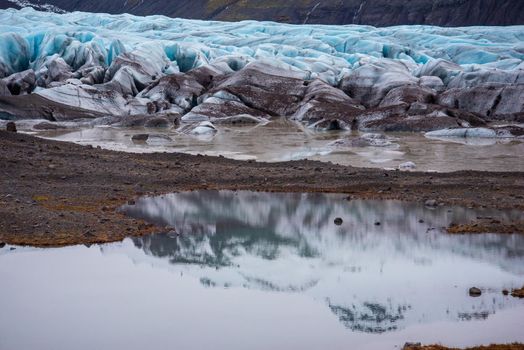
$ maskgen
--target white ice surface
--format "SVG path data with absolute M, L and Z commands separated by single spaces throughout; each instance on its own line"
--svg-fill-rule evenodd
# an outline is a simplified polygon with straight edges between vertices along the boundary
M 324 25 L 292 25 L 269 22 L 246 21 L 233 23 L 168 18 L 163 16 L 139 17 L 125 14 L 115 15 L 83 13 L 53 14 L 27 8 L 20 10 L 0 10 L 0 68 L 9 74 L 31 68 L 38 72 L 52 57 L 61 56 L 74 70 L 93 65 L 110 66 L 115 57 L 124 52 L 131 52 L 161 66 L 165 74 L 210 64 L 222 70 L 238 70 L 251 61 L 262 61 L 292 71 L 294 76 L 309 78 L 319 77 L 331 84 L 337 84 L 341 79 L 362 66 L 368 67 L 359 74 L 380 74 L 385 66 L 388 71 L 387 81 L 404 80 L 411 75 L 413 81 L 422 76 L 435 76 L 447 83 L 458 77 L 453 85 L 460 86 L 471 80 L 471 75 L 483 80 L 487 76 L 498 76 L 490 79 L 522 79 L 524 52 L 524 26 L 448 28 L 429 26 L 402 26 L 383 28 L 355 25 L 334 26 Z M 500 71 L 517 73 L 500 75 Z

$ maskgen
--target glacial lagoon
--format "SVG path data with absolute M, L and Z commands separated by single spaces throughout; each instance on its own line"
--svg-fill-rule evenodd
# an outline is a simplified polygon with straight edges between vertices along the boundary
M 197 191 L 142 198 L 121 208 L 123 213 L 152 222 L 163 228 L 157 235 L 129 238 L 113 244 L 46 249 L 7 246 L 0 249 L 0 278 L 2 282 L 0 304 L 0 349 L 38 348 L 43 349 L 169 349 L 227 348 L 232 349 L 316 349 L 320 348 L 397 349 L 409 341 L 464 346 L 497 342 L 523 341 L 524 300 L 502 295 L 502 290 L 522 287 L 524 276 L 524 236 L 506 234 L 448 235 L 443 229 L 451 223 L 467 222 L 478 217 L 506 220 L 522 219 L 522 212 L 446 207 L 428 208 L 422 204 L 393 201 L 347 200 L 343 194 L 288 194 L 218 191 Z M 482 296 L 472 298 L 467 291 L 474 286 L 482 290 Z
M 20 130 L 45 138 L 71 142 L 118 151 L 143 153 L 160 152 L 176 152 L 217 156 L 241 160 L 252 160 L 268 162 L 274 162 L 305 159 L 317 160 L 358 167 L 385 168 L 393 169 L 406 162 L 413 162 L 417 165 L 415 170 L 444 172 L 464 170 L 493 171 L 524 171 L 524 143 L 522 139 L 486 138 L 475 137 L 467 138 L 453 137 L 431 138 L 425 137 L 423 133 L 373 133 L 341 131 L 320 132 L 309 129 L 298 123 L 278 118 L 265 125 L 239 126 L 217 126 L 217 132 L 213 134 L 194 135 L 186 134 L 173 129 L 132 128 L 87 125 L 80 123 L 62 123 L 66 129 L 50 130 L 34 130 L 32 126 L 42 121 L 20 121 Z M 383 135 L 383 139 L 374 140 L 370 143 L 351 145 L 352 140 L 361 139 L 363 135 Z M 146 133 L 150 136 L 147 141 L 137 142 L 132 140 L 133 135 Z M 339 141 L 350 141 L 345 144 Z

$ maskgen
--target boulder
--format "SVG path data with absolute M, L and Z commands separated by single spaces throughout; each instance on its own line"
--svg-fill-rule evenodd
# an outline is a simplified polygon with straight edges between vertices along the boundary
M 16 124 L 13 122 L 8 122 L 6 125 L 6 131 L 8 132 L 12 132 L 16 133 L 17 131 Z
M 148 134 L 136 134 L 132 136 L 131 139 L 134 142 L 144 142 L 148 140 L 150 135 Z
M 477 297 L 481 296 L 482 292 L 479 288 L 475 287 L 471 287 L 469 290 L 469 295 L 472 297 Z

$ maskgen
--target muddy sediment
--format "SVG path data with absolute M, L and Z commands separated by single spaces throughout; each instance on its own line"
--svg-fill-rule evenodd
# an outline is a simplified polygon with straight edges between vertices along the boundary
M 447 228 L 447 232 L 451 234 L 478 234 L 487 233 L 510 234 L 524 234 L 524 222 L 520 221 L 512 222 L 503 222 L 499 220 L 489 218 L 491 219 L 479 219 L 473 222 L 465 224 L 452 224 Z
M 450 173 L 431 173 L 388 171 L 377 169 L 355 168 L 308 160 L 274 163 L 232 160 L 224 158 L 173 153 L 135 154 L 111 151 L 69 143 L 46 140 L 23 134 L 0 131 L 0 174 L 2 183 L 0 187 L 0 242 L 12 244 L 43 246 L 58 246 L 82 243 L 86 244 L 118 241 L 127 236 L 145 234 L 160 230 L 150 225 L 122 215 L 117 210 L 120 206 L 141 195 L 200 189 L 219 189 L 294 192 L 328 192 L 347 193 L 350 198 L 375 199 L 394 199 L 422 202 L 433 200 L 440 204 L 524 210 L 524 174 L 520 172 L 489 172 L 465 171 Z M 523 223 L 508 223 L 521 231 Z

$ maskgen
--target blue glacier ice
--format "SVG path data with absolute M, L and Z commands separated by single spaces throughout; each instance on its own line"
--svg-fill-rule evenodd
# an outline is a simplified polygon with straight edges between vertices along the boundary
M 384 28 L 356 25 L 293 25 L 258 21 L 223 22 L 177 19 L 160 16 L 139 17 L 126 14 L 118 15 L 83 13 L 54 14 L 26 8 L 21 10 L 0 10 L 0 114 L 47 118 L 52 120 L 71 119 L 72 113 L 84 117 L 165 113 L 175 113 L 187 121 L 202 121 L 248 115 L 263 120 L 273 116 L 285 116 L 295 120 L 308 122 L 321 130 L 360 127 L 364 130 L 429 131 L 436 128 L 483 126 L 478 118 L 516 120 L 524 111 L 524 26 L 444 28 L 431 26 L 401 26 Z M 25 99 L 11 99 L 11 95 L 32 95 Z M 400 121 L 398 115 L 410 115 L 408 119 Z M 426 115 L 435 123 L 428 125 Z M 30 110 L 27 105 L 38 106 Z
M 354 25 L 338 26 L 316 25 L 291 25 L 268 22 L 245 21 L 237 23 L 229 23 L 168 18 L 161 16 L 139 17 L 128 15 L 112 15 L 75 12 L 68 14 L 50 14 L 26 8 L 21 10 L 0 10 L 0 65 L 6 75 L 31 68 L 37 72 L 52 55 L 60 55 L 72 68 L 78 68 L 92 60 L 108 67 L 119 53 L 126 52 L 158 52 L 165 61 L 164 72 L 185 71 L 207 64 L 222 62 L 234 70 L 238 70 L 251 60 L 264 60 L 291 69 L 300 71 L 308 78 L 320 77 L 335 85 L 347 70 L 352 70 L 364 65 L 387 59 L 403 62 L 409 71 L 415 73 L 420 66 L 437 59 L 442 59 L 458 64 L 466 71 L 474 71 L 482 68 L 510 70 L 524 67 L 524 26 L 495 27 L 444 28 L 428 26 L 402 26 L 387 28 Z

